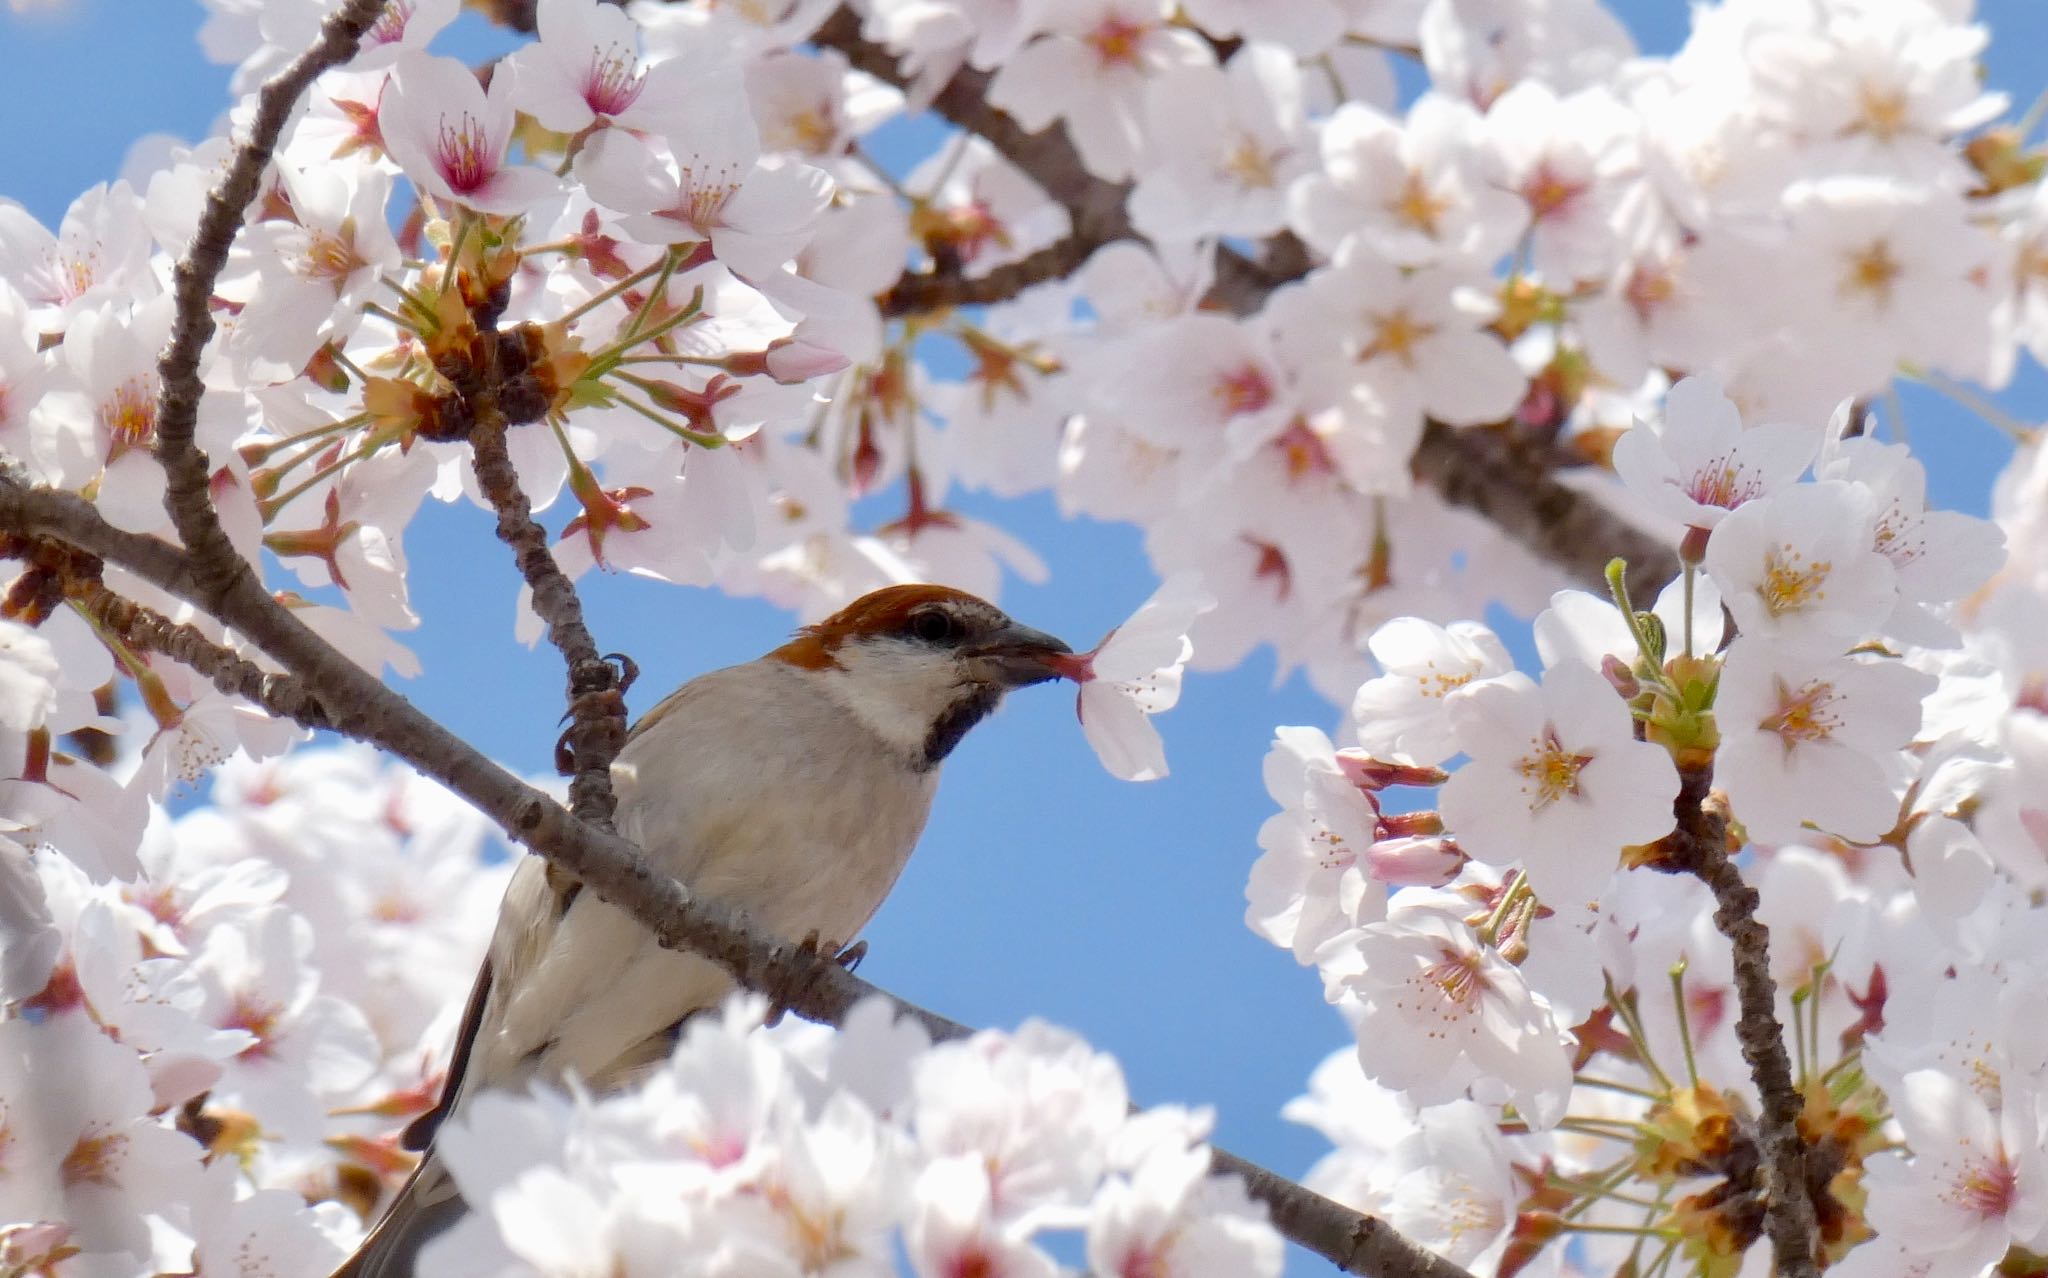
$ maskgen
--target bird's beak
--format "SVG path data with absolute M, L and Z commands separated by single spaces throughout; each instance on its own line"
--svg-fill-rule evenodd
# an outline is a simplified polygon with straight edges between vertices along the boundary
M 992 667 L 996 677 L 1009 687 L 1023 687 L 1063 677 L 1072 658 L 1072 650 L 1065 642 L 1041 631 L 1013 622 L 976 649 L 975 654 Z

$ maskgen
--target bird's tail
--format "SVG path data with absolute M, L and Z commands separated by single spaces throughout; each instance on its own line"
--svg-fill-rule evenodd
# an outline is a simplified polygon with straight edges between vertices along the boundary
M 434 1152 L 430 1149 L 354 1254 L 333 1272 L 330 1278 L 427 1278 L 416 1273 L 419 1253 L 428 1242 L 455 1224 L 468 1210 L 451 1177 Z

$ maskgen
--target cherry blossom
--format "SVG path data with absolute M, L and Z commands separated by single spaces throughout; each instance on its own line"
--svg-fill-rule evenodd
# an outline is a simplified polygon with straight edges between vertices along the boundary
M 1174 67 L 1155 77 L 1147 88 L 1146 109 L 1154 144 L 1130 199 L 1134 224 L 1149 235 L 1165 240 L 1188 240 L 1207 235 L 1266 235 L 1283 226 L 1287 185 L 1308 167 L 1299 70 L 1291 56 L 1276 47 L 1250 45 L 1221 69 L 1196 64 Z
M 1356 234 L 1379 254 L 1402 265 L 1461 260 L 1490 264 L 1509 248 L 1527 223 L 1527 207 L 1488 179 L 1480 116 L 1467 104 L 1428 93 L 1415 103 L 1404 122 L 1357 102 L 1338 106 L 1320 130 L 1322 168 L 1305 176 L 1291 188 L 1291 225 L 1313 246 L 1332 255 L 1346 236 Z
M 750 123 L 743 115 L 721 133 L 718 121 L 693 118 L 692 131 L 659 142 L 638 140 L 622 130 L 607 130 L 587 145 L 580 162 L 582 176 L 597 201 L 628 215 L 621 226 L 644 242 L 658 245 L 707 240 L 718 259 L 742 276 L 760 276 L 777 270 L 802 248 L 810 226 L 830 197 L 830 179 L 820 170 L 801 163 L 760 163 Z
M 1874 497 L 1863 485 L 1830 479 L 1746 503 L 1717 524 L 1703 559 L 1742 633 L 1805 649 L 1841 651 L 1876 628 L 1895 608 L 1898 597 L 1894 565 L 1876 549 Z
M 1049 0 L 1035 8 L 1040 35 L 1003 62 L 988 90 L 990 103 L 1012 113 L 1025 128 L 1037 130 L 1063 120 L 1086 167 L 1099 176 L 1116 181 L 1131 176 L 1140 158 L 1140 140 L 1146 136 L 1145 96 L 1150 79 L 1170 69 L 1203 66 L 1210 60 L 1196 35 L 1167 25 L 1167 9 L 1155 0 Z
M 1638 422 L 1614 444 L 1615 471 L 1632 490 L 1661 513 L 1688 527 L 1713 528 L 1735 508 L 1795 482 L 1812 461 L 1821 441 L 1820 430 L 1795 424 L 1765 424 L 1745 428 L 1736 407 L 1713 377 L 1702 375 L 1680 380 L 1667 394 L 1663 419 L 1654 423 Z
M 1411 908 L 1392 912 L 1386 921 L 1365 926 L 1336 943 L 1347 947 L 1341 963 L 1326 967 L 1326 983 L 1355 1003 L 1359 1057 L 1368 1078 L 1428 1105 L 1456 1099 L 1476 1076 L 1500 1082 L 1514 1098 L 1517 1109 L 1532 1127 L 1551 1127 L 1562 1115 L 1570 1086 L 1569 1039 L 1517 970 L 1479 940 L 1467 925 L 1432 908 Z
M 1462 688 L 1512 671 L 1514 663 L 1496 635 L 1480 623 L 1456 622 L 1445 628 L 1418 617 L 1394 618 L 1373 632 L 1368 645 L 1383 674 L 1360 687 L 1350 709 L 1363 748 L 1380 758 L 1405 758 L 1421 764 L 1439 764 L 1460 750 L 1451 723 L 1447 698 Z
M 1443 786 L 1441 804 L 1447 824 L 1473 858 L 1495 865 L 1521 864 L 1538 895 L 1562 908 L 1599 897 L 1625 846 L 1649 842 L 1671 831 L 1678 776 L 1670 756 L 1662 747 L 1635 740 L 1628 708 L 1597 673 L 1576 663 L 1561 663 L 1546 671 L 1540 685 L 1515 671 L 1456 693 L 1446 705 L 1457 744 L 1471 759 Z
M 1941 1273 L 1974 1273 L 2004 1254 L 2009 1245 L 2035 1246 L 2048 1222 L 2048 1197 L 2044 1197 L 2040 1123 L 2032 1096 L 2012 1096 L 1994 1112 L 1967 1084 L 1938 1070 L 1918 1070 L 1904 1077 L 1897 1100 L 1899 1120 L 1913 1153 L 1880 1155 L 1868 1169 L 1873 1206 L 1902 1246 L 1917 1255 L 1936 1258 Z
M 1216 607 L 1215 599 L 1195 576 L 1185 574 L 1166 581 L 1155 594 L 1090 652 L 1065 659 L 1063 674 L 1081 684 L 1076 710 L 1086 736 L 1107 769 L 1122 780 L 1153 781 L 1167 774 L 1163 746 L 1148 717 L 1172 708 L 1179 698 L 1182 671 L 1194 648 L 1186 636 L 1198 617 Z
M 395 62 L 376 115 L 383 142 L 406 175 L 434 196 L 483 213 L 514 214 L 555 190 L 554 180 L 537 168 L 509 163 L 506 157 L 514 122 L 513 77 L 497 78 L 486 92 L 466 66 L 456 60 L 411 53 Z
M 658 128 L 667 114 L 681 111 L 690 69 L 688 62 L 677 58 L 643 67 L 638 56 L 639 28 L 622 10 L 590 0 L 546 0 L 536 6 L 535 19 L 539 40 L 512 53 L 502 70 L 514 79 L 517 105 L 549 129 L 572 134 L 599 124 L 642 129 Z
M 1933 679 L 1898 662 L 1837 657 L 1818 663 L 1757 640 L 1743 639 L 1729 650 L 1719 681 L 1714 710 L 1722 734 L 1714 773 L 1751 838 L 1768 844 L 1797 841 L 1803 821 L 1847 839 L 1869 842 L 1893 828 L 1900 818 L 1895 782 L 1885 764 L 1918 735 L 1921 699 L 1933 688 Z

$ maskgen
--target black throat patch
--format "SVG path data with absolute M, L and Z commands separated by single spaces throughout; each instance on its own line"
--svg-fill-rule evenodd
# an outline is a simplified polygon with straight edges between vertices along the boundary
M 996 683 L 978 683 L 966 687 L 960 697 L 936 720 L 926 738 L 922 771 L 936 768 L 951 752 L 969 730 L 997 707 L 1006 689 Z

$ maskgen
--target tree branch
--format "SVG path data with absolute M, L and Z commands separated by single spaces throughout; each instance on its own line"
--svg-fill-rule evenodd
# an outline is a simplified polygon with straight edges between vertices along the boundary
M 961 306 L 988 305 L 1008 300 L 1038 284 L 1070 275 L 1098 246 L 1081 237 L 1071 234 L 1020 259 L 995 268 L 981 276 L 969 277 L 953 272 L 936 270 L 923 273 L 905 273 L 879 300 L 879 308 L 886 319 L 928 313 Z
M 227 172 L 209 194 L 190 245 L 175 269 L 173 287 L 175 311 L 170 337 L 157 365 L 160 384 L 155 417 L 157 454 L 168 475 L 164 506 L 185 545 L 191 550 L 193 567 L 205 594 L 199 605 L 213 612 L 212 602 L 256 575 L 222 529 L 207 490 L 212 464 L 194 440 L 199 405 L 205 391 L 199 373 L 202 352 L 216 329 L 210 310 L 213 287 L 226 262 L 233 241 L 298 99 L 323 71 L 352 59 L 363 36 L 384 8 L 384 0 L 348 0 L 323 23 L 318 40 L 262 86 L 246 140 L 241 144 Z
M 190 624 L 174 622 L 154 610 L 115 593 L 102 582 L 94 581 L 75 590 L 70 597 L 91 617 L 135 651 L 160 653 L 197 671 L 223 693 L 245 699 L 275 716 L 311 729 L 324 729 L 333 726 L 322 704 L 292 675 L 267 671 L 222 644 L 216 643 Z
M 764 935 L 727 907 L 696 898 L 676 879 L 651 869 L 632 843 L 578 818 L 547 795 L 516 778 L 342 655 L 245 577 L 226 591 L 216 618 L 245 636 L 302 681 L 306 690 L 331 710 L 337 730 L 396 755 L 454 791 L 525 846 L 638 920 L 666 948 L 703 954 L 725 967 L 740 983 L 813 1020 L 837 1025 L 858 1001 L 878 995 L 941 1041 L 970 1034 L 966 1027 L 880 990 L 812 947 Z M 1216 1168 L 1242 1176 L 1284 1234 L 1346 1270 L 1386 1278 L 1471 1278 L 1464 1270 L 1406 1240 L 1383 1223 L 1352 1211 L 1267 1170 L 1216 1148 Z M 116 529 L 74 493 L 25 486 L 0 473 L 0 530 L 51 537 L 125 567 L 158 587 L 203 607 L 208 585 L 186 552 L 161 540 Z
M 485 354 L 480 390 L 467 398 L 475 424 L 469 437 L 473 467 L 480 489 L 497 514 L 497 535 L 511 550 L 532 595 L 532 605 L 567 664 L 568 728 L 557 747 L 557 766 L 571 775 L 570 807 L 577 817 L 609 831 L 616 804 L 609 771 L 627 736 L 626 709 L 619 671 L 600 654 L 586 624 L 579 595 L 552 555 L 546 532 L 535 522 L 507 446 L 507 419 L 495 394 L 499 383 L 498 333 L 486 326 L 481 344 Z
M 1782 1028 L 1775 1014 L 1776 985 L 1769 971 L 1768 929 L 1755 918 L 1759 897 L 1728 856 L 1726 812 L 1710 799 L 1712 771 L 1711 766 L 1682 768 L 1682 788 L 1675 807 L 1679 828 L 1664 843 L 1670 854 L 1665 864 L 1696 876 L 1708 886 L 1717 901 L 1716 926 L 1731 943 L 1739 1009 L 1735 1032 L 1761 1097 L 1759 1136 L 1766 1176 L 1766 1221 L 1779 1278 L 1818 1278 L 1816 1216 L 1806 1174 L 1805 1143 L 1797 1128 L 1804 1101 L 1793 1079 Z
M 1596 500 L 1562 483 L 1550 469 L 1507 431 L 1483 427 L 1459 429 L 1431 419 L 1410 462 L 1418 478 L 1430 484 L 1447 503 L 1469 509 L 1494 523 L 1501 531 L 1586 586 L 1604 592 L 1606 563 L 1618 556 L 1627 561 L 1631 574 L 1660 585 L 1677 577 L 1681 565 L 1672 546 L 1624 522 Z

